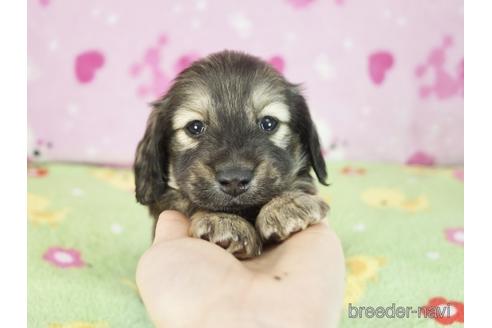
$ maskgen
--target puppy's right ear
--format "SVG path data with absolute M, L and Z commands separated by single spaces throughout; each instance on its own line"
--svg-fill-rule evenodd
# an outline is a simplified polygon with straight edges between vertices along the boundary
M 293 105 L 296 110 L 295 115 L 296 128 L 298 129 L 301 141 L 303 145 L 305 154 L 308 154 L 311 167 L 313 168 L 320 183 L 324 185 L 329 185 L 326 183 L 327 175 L 326 164 L 322 154 L 319 138 L 315 125 L 312 119 L 305 99 L 296 88 L 294 90 Z
M 167 124 L 164 102 L 157 102 L 153 104 L 154 108 L 150 114 L 144 136 L 137 146 L 134 168 L 136 199 L 140 204 L 147 205 L 153 203 L 164 193 L 167 187 L 167 178 L 166 176 L 168 167 L 167 154 L 167 142 L 165 132 L 169 130 Z

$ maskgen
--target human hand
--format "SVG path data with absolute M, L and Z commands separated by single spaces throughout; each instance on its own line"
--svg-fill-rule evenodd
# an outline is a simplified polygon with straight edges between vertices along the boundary
M 177 211 L 165 211 L 160 215 L 157 225 L 154 243 L 140 259 L 137 269 L 137 283 L 140 294 L 150 316 L 156 327 L 186 328 L 191 327 L 294 327 L 299 328 L 336 327 L 342 307 L 344 287 L 344 258 L 339 239 L 325 223 L 317 224 L 295 234 L 282 243 L 265 250 L 262 255 L 245 261 L 240 261 L 219 246 L 204 240 L 188 237 L 189 220 Z

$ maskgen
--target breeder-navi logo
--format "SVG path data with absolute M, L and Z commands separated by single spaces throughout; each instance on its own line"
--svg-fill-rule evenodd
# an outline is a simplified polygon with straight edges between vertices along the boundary
M 348 318 L 352 319 L 357 318 L 383 318 L 398 319 L 409 318 L 416 315 L 419 318 L 430 318 L 434 319 L 436 318 L 451 317 L 452 306 L 449 304 L 445 304 L 437 306 L 414 307 L 410 306 L 398 306 L 394 303 L 387 307 L 379 306 L 375 307 L 371 306 L 353 306 L 351 302 L 348 305 Z

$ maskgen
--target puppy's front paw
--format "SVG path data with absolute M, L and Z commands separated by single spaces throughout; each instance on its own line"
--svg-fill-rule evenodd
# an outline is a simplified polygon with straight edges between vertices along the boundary
M 194 237 L 207 240 L 220 246 L 238 258 L 243 259 L 256 256 L 261 253 L 262 245 L 261 239 L 254 227 L 248 221 L 241 217 L 233 214 L 223 213 L 196 212 L 191 218 L 190 234 Z
M 284 240 L 294 233 L 298 231 L 306 229 L 310 225 L 319 222 L 325 217 L 329 209 L 328 205 L 319 197 L 315 195 L 311 195 L 301 192 L 287 192 L 273 199 L 261 209 L 256 221 L 256 228 L 263 239 L 267 241 L 280 241 Z

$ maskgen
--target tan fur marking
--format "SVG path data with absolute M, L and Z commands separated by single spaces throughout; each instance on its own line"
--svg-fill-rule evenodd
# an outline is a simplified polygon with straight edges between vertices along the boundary
M 205 121 L 203 114 L 201 112 L 185 108 L 182 108 L 178 110 L 173 118 L 173 128 L 174 130 L 178 130 L 184 128 L 189 123 L 195 120 Z
M 284 97 L 278 88 L 271 85 L 264 84 L 260 84 L 253 90 L 252 97 L 252 102 L 253 106 L 256 110 L 260 110 L 266 107 L 268 104 L 276 102 L 284 102 Z
M 277 118 L 280 122 L 288 123 L 290 120 L 290 111 L 288 107 L 285 103 L 279 102 L 272 102 L 264 107 L 260 112 L 259 117 L 270 116 Z
M 190 108 L 205 113 L 211 106 L 212 100 L 208 91 L 202 86 L 196 84 L 189 88 L 186 92 L 186 100 L 185 104 L 184 104 L 186 108 Z
M 285 149 L 289 144 L 290 131 L 289 127 L 285 124 L 284 123 L 280 123 L 280 124 L 275 132 L 269 137 L 272 142 L 279 147 Z
M 174 172 L 174 168 L 172 164 L 169 164 L 169 172 L 168 185 L 172 188 L 178 190 L 179 190 L 179 186 L 177 184 Z
M 175 136 L 175 140 L 180 148 L 180 150 L 185 150 L 193 148 L 197 146 L 198 145 L 198 141 L 190 136 L 182 129 L 176 132 Z
M 194 120 L 199 120 L 208 122 L 216 117 L 213 112 L 212 101 L 208 92 L 202 86 L 195 85 L 187 90 L 185 94 L 185 98 L 183 102 L 177 110 L 173 119 L 173 129 L 177 130 L 185 127 L 190 122 Z

